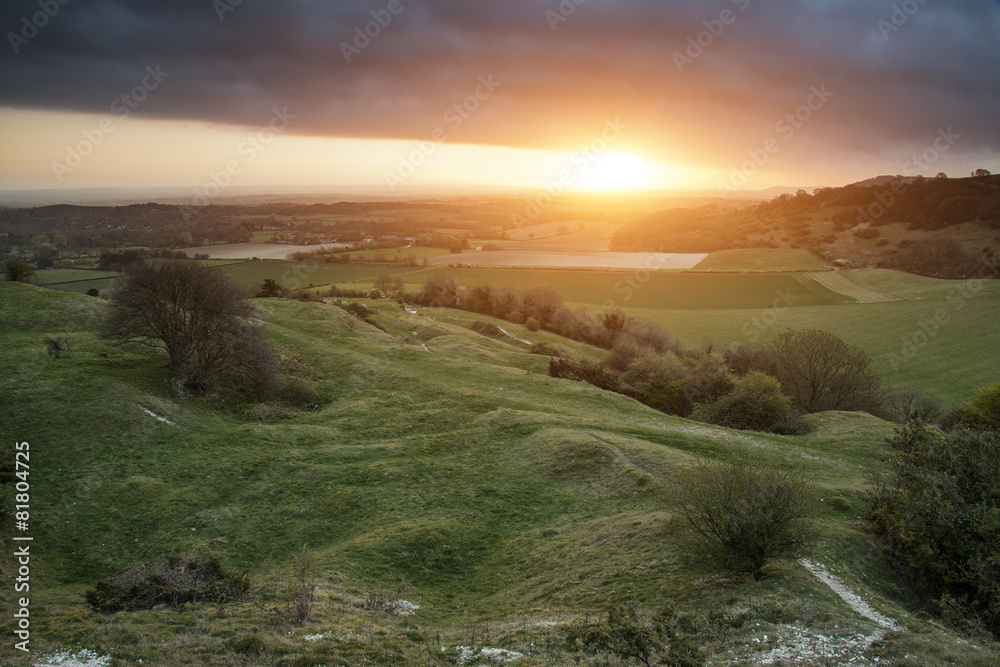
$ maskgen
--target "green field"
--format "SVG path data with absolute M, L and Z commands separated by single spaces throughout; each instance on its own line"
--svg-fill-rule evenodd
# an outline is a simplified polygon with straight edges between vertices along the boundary
M 48 285 L 79 281 L 108 278 L 117 275 L 112 271 L 102 271 L 94 269 L 48 269 L 36 272 L 39 282 Z
M 731 447 L 763 449 L 814 474 L 822 490 L 821 537 L 814 558 L 902 628 L 850 654 L 886 664 L 990 664 L 985 642 L 965 643 L 904 605 L 894 570 L 884 565 L 880 549 L 858 526 L 867 471 L 880 467 L 891 426 L 863 414 L 829 413 L 812 418 L 819 431 L 800 438 L 735 432 L 664 415 L 622 396 L 546 375 L 547 358 L 526 353 L 523 344 L 491 340 L 464 327 L 475 315 L 436 309 L 419 316 L 401 312 L 390 301 L 375 304 L 382 332 L 331 306 L 275 300 L 258 301 L 269 338 L 304 355 L 318 374 L 319 406 L 280 421 L 247 420 L 209 399 L 179 397 L 171 387 L 160 356 L 105 347 L 92 335 L 103 301 L 25 285 L 0 285 L 0 343 L 4 352 L 5 433 L 31 446 L 32 657 L 13 655 L 8 641 L 0 649 L 3 664 L 25 665 L 60 648 L 89 649 L 114 658 L 110 665 L 457 665 L 456 644 L 517 650 L 525 667 L 575 664 L 563 641 L 563 623 L 598 611 L 609 601 L 630 599 L 651 612 L 671 600 L 684 615 L 684 632 L 713 660 L 751 664 L 797 635 L 811 651 L 877 630 L 797 561 L 777 562 L 763 581 L 724 577 L 681 546 L 665 502 L 674 470 L 698 456 L 724 458 Z M 96 615 L 82 597 L 98 577 L 149 558 L 191 552 L 215 554 L 233 569 L 250 571 L 260 598 L 254 602 Z M 274 613 L 294 555 L 304 546 L 314 561 L 320 603 L 304 627 L 274 625 Z M 364 607 L 374 592 L 395 590 L 420 607 L 414 616 L 399 617 Z M 73 357 L 51 360 L 40 343 L 45 335 L 69 335 L 75 343 Z M 582 349 L 582 345 L 501 322 L 517 336 Z M 252 635 L 267 650 L 251 657 L 235 648 Z M 9 638 L 13 620 L 5 613 L 0 629 Z M 10 572 L 9 549 L 1 565 Z
M 352 251 L 338 254 L 337 257 L 350 256 L 353 258 L 366 257 L 371 258 L 379 255 L 383 255 L 390 260 L 394 257 L 413 256 L 419 259 L 434 257 L 450 254 L 448 248 L 438 248 L 419 246 L 414 246 L 395 248 L 385 248 L 381 249 Z
M 250 284 L 271 278 L 284 284 L 297 279 L 303 286 L 312 283 L 316 285 L 351 282 L 369 285 L 379 274 L 403 275 L 408 290 L 418 289 L 432 272 L 444 272 L 453 275 L 461 286 L 470 286 L 480 282 L 524 288 L 547 285 L 562 294 L 567 300 L 600 307 L 606 302 L 639 307 L 686 309 L 748 308 L 769 306 L 784 294 L 791 293 L 799 305 L 843 304 L 845 298 L 817 284 L 808 290 L 791 274 L 774 273 L 745 275 L 634 271 L 406 267 L 387 265 L 298 264 L 279 261 L 260 261 L 237 265 L 224 269 L 233 280 L 242 284 Z
M 545 285 L 558 291 L 571 306 L 597 310 L 616 305 L 632 315 L 656 322 L 692 346 L 709 340 L 725 345 L 735 342 L 765 342 L 786 328 L 818 328 L 830 331 L 868 351 L 885 378 L 895 387 L 920 386 L 946 402 L 969 400 L 976 389 L 1000 379 L 1000 361 L 986 354 L 1000 320 L 1000 281 L 954 281 L 926 278 L 889 270 L 849 270 L 841 273 L 862 287 L 899 297 L 902 301 L 858 304 L 799 273 L 722 274 L 667 272 L 417 267 L 367 264 L 298 264 L 286 261 L 216 262 L 239 284 L 256 284 L 270 277 L 287 286 L 338 285 L 358 289 L 369 289 L 380 274 L 402 275 L 407 291 L 418 291 L 432 272 L 443 271 L 453 275 L 462 287 L 482 282 L 525 289 Z M 84 294 L 90 288 L 107 289 L 113 273 L 57 269 L 38 274 L 57 288 Z M 81 283 L 82 276 L 107 276 Z M 938 314 L 945 316 L 939 327 L 933 323 Z
M 700 263 L 696 266 L 694 270 L 733 271 L 786 271 L 819 270 L 826 268 L 827 264 L 815 256 L 803 250 L 785 249 L 743 249 L 739 250 L 728 250 L 712 252 Z

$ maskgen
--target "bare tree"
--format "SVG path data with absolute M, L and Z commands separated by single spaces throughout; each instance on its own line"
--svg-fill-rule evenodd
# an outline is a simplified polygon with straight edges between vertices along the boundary
M 373 285 L 374 289 L 378 290 L 388 297 L 394 297 L 398 294 L 404 292 L 404 284 L 401 277 L 384 274 L 377 277 Z
M 885 413 L 886 387 L 880 376 L 874 371 L 870 357 L 860 347 L 849 345 L 833 333 L 814 329 L 798 330 L 789 329 L 778 335 L 771 345 L 776 357 L 776 374 L 785 393 L 794 399 L 798 408 L 807 412 L 816 412 L 830 410 L 861 410 L 880 416 Z
M 169 368 L 183 380 L 188 388 L 201 391 L 212 387 L 259 395 L 275 389 L 280 371 L 276 353 L 264 340 L 259 328 L 251 319 L 255 312 L 248 298 L 248 289 L 232 284 L 218 268 L 203 266 L 194 261 L 162 260 L 147 263 L 139 262 L 127 266 L 112 291 L 110 309 L 101 329 L 101 336 L 113 344 L 161 349 L 167 352 Z

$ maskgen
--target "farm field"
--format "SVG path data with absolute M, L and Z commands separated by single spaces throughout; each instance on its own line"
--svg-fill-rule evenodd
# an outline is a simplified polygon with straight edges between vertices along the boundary
M 617 227 L 614 223 L 590 220 L 570 220 L 521 226 L 504 231 L 510 241 L 536 241 L 551 237 L 556 237 L 571 241 L 578 236 L 590 240 L 597 238 L 609 238 Z M 560 233 L 560 228 L 568 228 L 569 232 L 565 234 Z
M 112 277 L 116 273 L 112 271 L 102 271 L 94 269 L 63 269 L 50 269 L 37 271 L 35 275 L 41 283 L 50 285 L 74 281 L 89 280 Z
M 851 303 L 819 307 L 796 301 L 788 309 L 780 302 L 777 308 L 700 310 L 633 306 L 631 301 L 621 306 L 629 314 L 656 322 L 692 346 L 710 340 L 722 345 L 738 342 L 767 342 L 785 328 L 814 328 L 833 332 L 849 343 L 858 345 L 872 356 L 878 371 L 895 387 L 920 386 L 946 402 L 969 400 L 976 389 L 996 382 L 1000 375 L 1000 361 L 992 354 L 1000 321 L 1000 281 L 956 281 L 927 278 L 886 270 L 860 270 L 845 273 L 856 282 L 873 289 L 889 290 L 908 300 L 876 303 Z
M 432 264 L 466 263 L 482 266 L 545 267 L 566 268 L 576 267 L 582 268 L 637 269 L 654 270 L 691 269 L 705 258 L 705 254 L 635 253 L 596 252 L 552 252 L 504 250 L 505 251 L 484 251 L 434 257 L 429 260 Z
M 198 254 L 207 254 L 213 259 L 248 259 L 255 257 L 262 259 L 283 260 L 290 254 L 294 252 L 307 252 L 322 247 L 346 247 L 345 244 L 329 244 L 302 246 L 294 245 L 259 243 L 240 243 L 210 246 L 202 246 L 194 248 L 185 249 L 186 254 L 190 257 Z
M 842 303 L 851 300 L 816 283 L 809 290 L 792 274 L 775 273 L 739 274 L 590 270 L 473 268 L 443 268 L 356 264 L 319 264 L 312 267 L 291 262 L 261 261 L 236 264 L 223 268 L 228 275 L 239 284 L 252 284 L 270 278 L 284 284 L 296 278 L 302 286 L 351 283 L 359 288 L 369 287 L 379 275 L 402 276 L 408 291 L 418 291 L 431 273 L 442 272 L 453 276 L 460 286 L 470 286 L 483 282 L 526 289 L 537 286 L 552 287 L 569 301 L 601 309 L 606 304 L 635 307 L 693 309 L 769 307 L 784 294 L 791 294 L 798 305 L 818 305 Z
M 880 373 L 895 387 L 920 385 L 947 402 L 969 399 L 976 388 L 992 383 L 1000 376 L 1000 362 L 989 355 L 1000 320 L 1000 281 L 949 281 L 884 270 L 847 270 L 833 274 L 815 274 L 822 278 L 837 274 L 863 289 L 905 300 L 880 303 L 858 303 L 849 294 L 840 294 L 814 280 L 811 273 L 639 273 L 623 271 L 545 270 L 485 268 L 436 268 L 364 264 L 321 264 L 312 269 L 286 261 L 224 263 L 224 271 L 239 284 L 255 284 L 268 277 L 287 285 L 338 285 L 359 289 L 369 289 L 380 274 L 400 275 L 408 291 L 418 291 L 431 273 L 445 270 L 463 287 L 481 282 L 523 288 L 548 285 L 563 295 L 569 305 L 595 311 L 617 305 L 631 315 L 656 322 L 691 346 L 710 340 L 725 346 L 733 342 L 765 342 L 786 328 L 816 328 L 828 330 L 861 347 L 872 356 Z M 104 278 L 59 284 L 57 288 L 79 293 L 109 287 L 113 273 L 55 269 L 39 273 L 47 279 L 80 280 L 77 276 L 98 275 Z M 946 319 L 936 328 L 933 322 L 940 312 Z
M 828 264 L 812 254 L 803 250 L 793 249 L 765 248 L 761 249 L 745 249 L 716 251 L 711 253 L 695 267 L 695 270 L 728 271 L 784 271 L 821 270 L 828 267 Z
M 400 313 L 392 302 L 373 303 L 382 332 L 329 305 L 268 299 L 257 302 L 269 339 L 306 358 L 319 377 L 316 410 L 295 409 L 282 421 L 264 421 L 174 394 L 158 354 L 103 346 L 93 335 L 101 301 L 6 282 L 0 285 L 0 342 L 15 373 L 5 379 L 7 427 L 31 434 L 33 536 L 32 567 L 45 574 L 33 595 L 33 656 L 10 656 L 12 665 L 25 667 L 61 648 L 85 646 L 122 664 L 216 665 L 226 667 L 256 664 L 234 646 L 260 646 L 292 664 L 390 664 L 439 667 L 463 663 L 452 647 L 474 643 L 518 652 L 523 667 L 554 667 L 575 663 L 565 641 L 564 626 L 624 598 L 651 610 L 671 601 L 684 616 L 687 636 L 715 663 L 760 664 L 774 646 L 795 641 L 813 651 L 879 630 L 798 560 L 776 561 L 761 581 L 727 576 L 686 551 L 675 532 L 667 497 L 677 469 L 700 457 L 723 461 L 735 451 L 764 451 L 815 476 L 825 502 L 820 506 L 815 561 L 900 626 L 870 648 L 862 644 L 850 656 L 892 664 L 917 654 L 937 664 L 988 664 L 994 643 L 962 641 L 898 597 L 897 571 L 885 564 L 875 539 L 859 528 L 869 471 L 883 469 L 890 424 L 857 413 L 823 413 L 810 418 L 817 431 L 799 437 L 739 432 L 669 416 L 587 384 L 547 377 L 547 357 L 526 353 L 526 345 L 490 339 L 469 330 L 470 319 L 491 319 L 439 308 L 416 315 Z M 247 570 L 260 600 L 108 614 L 94 613 L 83 597 L 100 577 L 165 554 L 215 555 L 233 571 Z M 304 626 L 282 626 L 274 614 L 300 548 L 312 561 L 319 600 Z M 366 607 L 366 600 L 392 592 L 414 605 L 414 615 L 403 618 Z M 38 340 L 59 332 L 74 338 L 74 357 L 50 361 Z M 518 338 L 557 343 L 575 351 L 581 344 L 499 321 Z M 7 616 L 0 629 L 9 634 L 14 620 Z
M 438 248 L 412 245 L 403 247 L 352 251 L 341 254 L 340 257 L 347 256 L 354 258 L 364 257 L 369 258 L 377 257 L 381 255 L 391 260 L 394 257 L 413 256 L 419 259 L 437 257 L 443 255 L 449 255 L 449 250 L 446 248 Z M 455 258 L 458 255 L 450 255 Z

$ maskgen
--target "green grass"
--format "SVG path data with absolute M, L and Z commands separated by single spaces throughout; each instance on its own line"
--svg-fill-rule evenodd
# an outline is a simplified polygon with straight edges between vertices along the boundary
M 719 346 L 736 342 L 767 342 L 786 328 L 815 328 L 833 332 L 849 343 L 860 346 L 873 358 L 876 368 L 893 387 L 917 386 L 932 393 L 947 404 L 970 400 L 977 389 L 1000 381 L 1000 359 L 992 351 L 991 344 L 1000 321 L 1000 281 L 982 283 L 980 292 L 970 293 L 971 284 L 961 281 L 943 281 L 911 277 L 913 282 L 904 282 L 898 292 L 917 291 L 924 296 L 913 300 L 883 303 L 851 304 L 818 307 L 794 305 L 788 309 L 718 310 L 679 310 L 625 307 L 629 314 L 656 322 L 693 346 L 711 340 Z M 889 280 L 870 280 L 863 284 L 874 289 L 885 289 L 902 280 L 899 276 L 889 276 Z M 946 318 L 936 329 L 934 320 L 940 313 Z M 924 331 L 932 331 L 934 335 L 925 337 Z
M 102 271 L 95 269 L 50 269 L 46 270 L 37 271 L 35 275 L 41 283 L 49 285 L 78 281 L 106 278 L 116 275 L 114 271 Z
M 104 306 L 100 300 L 4 282 L 0 286 L 0 345 L 4 351 L 4 426 L 9 438 L 31 442 L 32 573 L 42 584 L 32 590 L 33 652 L 88 646 L 125 664 L 235 666 L 249 663 L 234 649 L 256 634 L 268 651 L 248 664 L 456 664 L 455 653 L 440 649 L 461 643 L 500 646 L 527 654 L 518 665 L 566 665 L 575 661 L 562 647 L 560 623 L 627 597 L 652 610 L 668 599 L 678 603 L 698 644 L 715 657 L 746 655 L 755 639 L 795 622 L 825 635 L 864 632 L 871 626 L 795 562 L 777 563 L 763 582 L 725 579 L 680 548 L 664 496 L 675 468 L 696 456 L 723 457 L 728 447 L 762 448 L 817 475 L 826 504 L 819 550 L 824 564 L 913 632 L 888 638 L 867 654 L 891 661 L 909 653 L 967 664 L 982 653 L 901 607 L 894 578 L 869 537 L 856 528 L 866 471 L 880 466 L 890 426 L 865 415 L 835 413 L 816 417 L 819 432 L 799 438 L 734 432 L 663 415 L 625 397 L 546 375 L 547 358 L 526 354 L 522 343 L 496 341 L 469 331 L 470 313 L 430 309 L 429 316 L 402 313 L 391 301 L 374 303 L 384 333 L 331 306 L 275 300 L 258 301 L 269 338 L 306 356 L 318 373 L 319 407 L 278 422 L 246 421 L 212 400 L 178 397 L 159 356 L 104 347 L 91 333 Z M 248 569 L 261 591 L 261 603 L 97 615 L 84 604 L 82 592 L 99 577 L 142 560 L 191 550 L 218 555 L 232 570 Z M 304 545 L 315 561 L 321 605 L 304 628 L 275 627 L 271 622 L 280 580 L 288 577 L 292 556 Z M 391 588 L 403 578 L 409 584 L 402 596 L 422 606 L 414 617 L 399 618 L 363 609 L 371 592 Z M 55 333 L 72 337 L 75 356 L 55 361 L 46 356 L 41 339 Z M 556 338 L 504 323 L 513 334 L 533 341 Z M 172 421 L 172 426 L 150 418 L 140 405 Z M 4 613 L 0 631 L 10 637 L 11 616 Z M 331 633 L 317 642 L 304 641 L 306 633 Z M 12 665 L 31 664 L 25 656 L 12 656 Z
M 449 254 L 449 250 L 445 248 L 438 248 L 419 246 L 407 246 L 409 247 L 389 248 L 352 251 L 344 253 L 338 254 L 337 257 L 350 256 L 353 258 L 362 257 L 370 258 L 382 255 L 391 260 L 394 257 L 412 256 L 420 259 L 440 256 Z
M 294 263 L 261 261 L 234 265 L 224 269 L 235 281 L 247 284 L 271 277 L 285 283 L 301 274 L 302 285 L 335 283 L 359 289 L 370 288 L 378 274 L 402 275 L 407 291 L 418 291 L 432 271 L 446 271 L 463 287 L 481 282 L 523 288 L 548 285 L 562 294 L 570 306 L 598 311 L 609 305 L 622 307 L 628 314 L 655 322 L 693 346 L 709 340 L 722 345 L 738 342 L 767 342 L 785 328 L 817 328 L 831 331 L 850 343 L 861 346 L 875 361 L 876 367 L 894 387 L 920 386 L 947 403 L 970 400 L 976 389 L 997 382 L 1000 377 L 1000 357 L 982 354 L 1000 321 L 1000 281 L 963 281 L 932 279 L 890 270 L 850 270 L 844 274 L 864 287 L 902 297 L 905 301 L 857 304 L 798 273 L 706 274 L 702 273 L 461 268 L 399 267 L 388 265 L 319 265 L 314 270 L 297 273 Z M 943 308 L 947 319 L 926 342 L 920 332 Z M 915 340 L 918 345 L 913 350 L 906 344 Z
M 352 282 L 370 284 L 380 274 L 402 275 L 409 291 L 419 290 L 432 272 L 444 272 L 454 276 L 460 286 L 471 286 L 484 281 L 496 286 L 505 285 L 525 289 L 537 286 L 549 286 L 562 294 L 567 301 L 601 307 L 607 302 L 637 308 L 676 309 L 716 309 L 768 307 L 784 294 L 791 293 L 797 305 L 842 304 L 846 298 L 815 283 L 807 288 L 792 274 L 775 273 L 744 275 L 721 274 L 717 275 L 670 272 L 464 268 L 411 267 L 387 265 L 298 264 L 285 261 L 258 261 L 227 267 L 224 271 L 236 282 L 248 285 L 270 277 L 286 285 L 297 278 L 304 285 L 311 283 L 318 285 Z
M 314 267 L 285 261 L 218 262 L 237 283 L 252 284 L 271 277 L 284 284 L 338 285 L 359 289 L 369 289 L 380 274 L 402 275 L 407 291 L 418 291 L 431 273 L 444 270 L 454 276 L 460 285 L 467 286 L 482 282 L 525 289 L 543 284 L 559 291 L 571 305 L 598 311 L 608 305 L 620 306 L 630 314 L 656 322 L 692 346 L 708 340 L 724 345 L 736 342 L 765 342 L 785 328 L 821 328 L 863 348 L 875 361 L 877 369 L 895 387 L 920 386 L 947 403 L 969 400 L 977 389 L 1000 379 L 1000 359 L 982 353 L 1000 321 L 1000 281 L 958 281 L 927 278 L 895 271 L 874 269 L 844 271 L 845 276 L 865 287 L 901 297 L 906 301 L 858 305 L 799 274 L 705 274 L 666 272 L 594 271 L 414 267 L 366 264 L 319 264 Z M 56 269 L 39 274 L 59 278 L 58 288 L 80 293 L 110 287 L 110 278 L 64 283 L 79 276 L 115 275 L 107 272 Z M 921 333 L 942 309 L 947 319 L 925 342 Z

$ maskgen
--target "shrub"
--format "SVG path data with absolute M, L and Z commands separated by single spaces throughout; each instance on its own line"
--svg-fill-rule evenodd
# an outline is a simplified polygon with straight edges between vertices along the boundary
M 540 355 L 554 357 L 564 356 L 565 352 L 562 348 L 548 341 L 541 341 L 533 344 L 530 350 L 530 353 Z
M 317 603 L 317 587 L 315 575 L 315 564 L 314 560 L 303 546 L 294 559 L 292 565 L 292 575 L 290 579 L 281 582 L 283 590 L 281 594 L 282 603 L 274 608 L 275 620 L 280 624 L 302 625 L 308 620 Z
M 264 280 L 257 290 L 256 297 L 261 298 L 280 297 L 284 295 L 285 289 L 275 280 L 269 278 Z
M 695 667 L 704 664 L 704 658 L 693 644 L 681 636 L 677 629 L 678 623 L 677 614 L 672 604 L 665 605 L 661 611 L 651 618 L 644 614 L 633 604 L 609 606 L 605 619 L 595 623 L 583 622 L 568 626 L 566 637 L 568 647 L 578 653 L 610 653 L 619 658 L 633 659 L 648 667 L 655 664 L 677 667 Z
M 374 312 L 362 303 L 352 302 L 338 304 L 340 308 L 363 320 L 369 318 Z
M 538 331 L 540 327 L 538 320 L 533 317 L 528 317 L 524 324 L 525 328 L 529 331 L 534 332 Z
M 782 394 L 780 384 L 775 378 L 757 371 L 752 371 L 745 375 L 734 379 L 732 390 L 718 398 L 714 403 L 699 403 L 690 415 L 693 419 L 740 430 L 761 431 L 789 435 L 800 435 L 809 431 L 808 424 L 795 412 L 790 398 Z
M 95 297 L 99 297 L 99 292 L 100 291 L 95 288 L 91 288 L 86 291 L 86 295 L 88 296 Z
M 7 280 L 17 282 L 27 282 L 30 277 L 34 274 L 34 268 L 24 260 L 19 258 L 7 259 L 4 265 L 4 269 Z
M 977 431 L 962 427 L 944 434 L 911 419 L 888 440 L 894 454 L 888 459 L 893 472 L 889 476 L 876 479 L 875 488 L 867 497 L 869 519 L 876 531 L 889 539 L 895 554 L 912 571 L 917 582 L 938 598 L 942 610 L 953 615 L 960 611 L 996 635 L 1000 634 L 1000 569 L 997 564 L 1000 551 L 1000 434 L 991 429 Z
M 259 636 L 254 634 L 244 635 L 238 638 L 231 639 L 228 643 L 230 648 L 235 652 L 248 656 L 260 656 L 267 652 L 268 647 L 265 641 Z
M 773 349 L 769 346 L 752 343 L 737 343 L 725 351 L 724 358 L 732 372 L 739 375 L 743 375 L 751 371 L 758 371 L 776 377 L 777 373 L 777 360 Z
M 773 460 L 761 454 L 731 452 L 726 462 L 701 461 L 680 474 L 674 490 L 672 503 L 677 514 L 684 520 L 701 551 L 727 570 L 752 574 L 756 579 L 763 576 L 762 567 L 773 559 L 798 556 L 805 552 L 816 537 L 814 487 L 812 481 L 799 469 L 779 467 Z
M 692 380 L 691 373 L 682 360 L 672 352 L 659 354 L 647 349 L 642 349 L 621 376 L 622 392 L 655 409 L 674 415 L 687 416 L 690 412 L 692 405 L 687 389 Z
M 212 602 L 221 603 L 242 600 L 247 596 L 250 587 L 247 573 L 233 575 L 228 572 L 217 558 L 197 555 L 171 556 L 161 560 L 146 562 L 98 581 L 94 588 L 86 592 L 85 598 L 95 611 L 104 613 L 150 609 L 161 604 L 178 607 L 190 602 Z
M 998 384 L 978 390 L 976 398 L 962 409 L 960 418 L 963 423 L 974 428 L 990 428 L 1000 430 L 1000 384 Z

